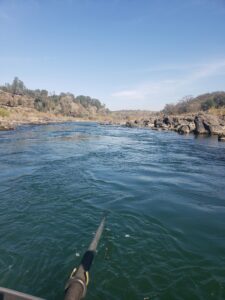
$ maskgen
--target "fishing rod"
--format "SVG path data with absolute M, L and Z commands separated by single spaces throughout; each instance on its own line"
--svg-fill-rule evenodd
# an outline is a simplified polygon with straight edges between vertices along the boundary
M 87 286 L 89 282 L 89 271 L 93 261 L 99 241 L 101 237 L 104 228 L 106 216 L 104 216 L 98 228 L 92 241 L 89 246 L 88 250 L 85 252 L 83 256 L 80 264 L 78 268 L 74 268 L 66 285 L 65 290 L 65 296 L 64 300 L 79 300 L 84 298 L 86 294 L 87 290 Z
M 65 296 L 64 300 L 79 300 L 85 297 L 87 291 L 87 287 L 89 280 L 89 271 L 93 261 L 96 250 L 104 228 L 106 216 L 104 216 L 102 220 L 88 249 L 83 256 L 80 264 L 78 268 L 74 268 L 66 285 L 65 292 Z M 6 288 L 0 287 L 0 300 L 45 300 L 40 298 L 30 295 L 22 293 Z

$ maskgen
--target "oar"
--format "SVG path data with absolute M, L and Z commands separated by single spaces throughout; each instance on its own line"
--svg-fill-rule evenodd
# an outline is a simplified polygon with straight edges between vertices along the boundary
M 65 292 L 65 296 L 64 300 L 78 300 L 84 298 L 86 294 L 88 282 L 89 282 L 89 271 L 94 258 L 95 253 L 104 228 L 105 220 L 106 217 L 104 216 L 100 224 L 90 245 L 88 249 L 83 256 L 80 265 L 72 271 L 71 275 L 66 285 Z

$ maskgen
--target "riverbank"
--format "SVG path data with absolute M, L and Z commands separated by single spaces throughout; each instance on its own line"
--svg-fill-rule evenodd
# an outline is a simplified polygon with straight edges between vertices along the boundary
M 148 128 L 152 130 L 161 130 L 174 131 L 180 134 L 187 134 L 192 133 L 198 135 L 198 134 L 207 135 L 217 135 L 220 141 L 225 141 L 225 114 L 218 115 L 200 112 L 196 114 L 170 115 L 165 115 L 161 114 L 152 115 L 147 118 L 142 118 L 129 120 L 125 120 L 117 122 L 112 122 L 110 121 L 102 124 L 112 124 L 119 125 L 131 128 L 143 127 Z
M 225 141 L 225 115 L 223 114 L 218 115 L 211 113 L 200 112 L 196 114 L 170 115 L 165 115 L 158 113 L 149 113 L 144 115 L 132 114 L 127 117 L 121 116 L 121 112 L 117 114 L 116 112 L 109 113 L 108 116 L 98 116 L 94 118 L 79 118 L 46 112 L 40 112 L 35 109 L 21 106 L 14 107 L 2 106 L 0 108 L 0 130 L 12 130 L 21 125 L 28 124 L 33 125 L 69 122 L 69 121 L 73 122 L 92 121 L 97 122 L 101 125 L 117 125 L 131 128 L 144 127 L 153 130 L 159 130 L 174 131 L 180 134 L 186 134 L 217 135 L 219 141 Z
M 59 123 L 71 121 L 87 121 L 86 119 L 82 118 L 78 118 L 66 116 L 63 115 L 50 113 L 40 112 L 35 109 L 26 107 L 13 107 L 1 106 L 0 109 L 0 130 L 13 130 L 18 126 L 26 124 L 34 124 L 38 125 L 42 124 Z

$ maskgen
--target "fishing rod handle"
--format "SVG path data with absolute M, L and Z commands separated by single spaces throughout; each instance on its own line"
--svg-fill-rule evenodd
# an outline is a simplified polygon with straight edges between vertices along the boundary
M 86 293 L 86 286 L 84 282 L 80 279 L 76 279 L 70 283 L 65 295 L 64 300 L 78 300 L 83 299 Z

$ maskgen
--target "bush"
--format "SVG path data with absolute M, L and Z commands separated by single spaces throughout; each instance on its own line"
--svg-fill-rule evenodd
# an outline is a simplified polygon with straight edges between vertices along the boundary
M 218 108 L 225 106 L 225 95 L 219 95 L 214 97 L 215 106 Z
M 213 99 L 210 99 L 206 100 L 206 101 L 202 103 L 201 107 L 203 111 L 206 111 L 215 106 L 215 103 Z
M 174 104 L 166 104 L 163 110 L 163 113 L 168 114 L 174 114 L 179 113 L 177 114 L 188 113 L 194 113 L 200 111 L 200 110 L 207 111 L 211 109 L 215 108 L 219 109 L 224 107 L 225 105 L 225 92 L 212 92 L 214 93 L 209 93 L 201 95 L 195 98 L 191 96 L 187 96 L 180 100 L 178 103 Z
M 0 117 L 8 117 L 10 115 L 9 111 L 3 108 L 0 108 Z

